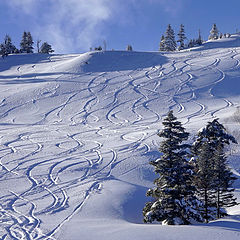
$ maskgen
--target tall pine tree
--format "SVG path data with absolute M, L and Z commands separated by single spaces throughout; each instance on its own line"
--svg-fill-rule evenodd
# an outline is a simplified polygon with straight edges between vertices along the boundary
M 201 218 L 196 211 L 199 200 L 195 196 L 195 188 L 193 185 L 194 172 L 192 167 L 187 160 L 187 148 L 190 146 L 181 142 L 187 140 L 189 133 L 186 132 L 182 125 L 173 114 L 171 110 L 163 121 L 164 129 L 157 136 L 164 138 L 159 149 L 162 154 L 161 158 L 149 163 L 155 167 L 155 173 L 160 176 L 154 180 L 156 187 L 147 191 L 147 196 L 151 196 L 153 200 L 151 202 L 147 202 L 143 210 L 144 222 L 149 222 L 158 221 L 168 225 L 181 224 L 190 224 L 193 219 L 201 222 Z
M 177 42 L 179 42 L 180 46 L 179 44 L 178 50 L 180 50 L 184 49 L 184 41 L 186 38 L 185 34 L 184 25 L 182 24 L 181 23 L 180 28 L 178 35 L 178 39 Z
M 214 153 L 213 159 L 214 165 L 214 171 L 213 175 L 214 181 L 215 196 L 216 200 L 215 200 L 217 211 L 217 218 L 219 218 L 226 215 L 226 213 L 224 209 L 226 207 L 231 207 L 237 204 L 236 199 L 233 193 L 234 189 L 232 186 L 233 182 L 237 179 L 233 176 L 233 174 L 227 165 L 227 158 L 221 145 L 219 145 Z
M 23 53 L 33 53 L 33 43 L 34 43 L 30 32 L 28 32 L 24 31 L 20 45 L 20 52 Z
M 230 144 L 230 142 L 237 143 L 234 137 L 226 132 L 226 130 L 223 125 L 218 122 L 218 119 L 214 119 L 212 122 L 208 122 L 208 124 L 198 133 L 198 137 L 194 143 L 192 149 L 194 160 L 196 172 L 197 173 L 195 181 L 198 189 L 199 197 L 203 199 L 205 208 L 203 216 L 206 222 L 211 219 L 219 217 L 224 214 L 221 208 L 232 205 L 235 201 L 233 197 L 232 192 L 231 186 L 234 179 L 226 164 L 226 159 L 223 153 L 224 146 Z M 204 179 L 206 186 L 202 183 L 201 183 L 203 175 L 206 179 Z M 202 167 L 200 167 L 204 165 L 206 170 Z
M 199 153 L 195 160 L 195 168 L 196 176 L 195 174 L 194 184 L 197 188 L 198 197 L 204 205 L 198 209 L 202 217 L 205 221 L 207 223 L 215 218 L 216 212 L 215 201 L 214 196 L 214 180 L 213 182 L 214 167 L 213 163 L 211 160 L 212 155 L 212 151 L 208 143 L 209 142 L 204 142 L 199 148 Z
M 174 30 L 172 28 L 170 24 L 169 24 L 166 31 L 165 36 L 165 51 L 175 51 L 176 49 L 176 48 L 177 44 L 176 46 L 175 35 Z

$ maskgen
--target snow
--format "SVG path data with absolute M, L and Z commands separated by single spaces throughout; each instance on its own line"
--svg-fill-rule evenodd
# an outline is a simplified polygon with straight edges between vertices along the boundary
M 240 206 L 228 209 L 230 216 L 207 224 L 184 226 L 162 226 L 158 224 L 142 224 L 142 208 L 149 199 L 145 195 L 148 188 L 153 186 L 152 181 L 155 177 L 149 161 L 159 158 L 158 150 L 160 139 L 156 134 L 162 126 L 161 122 L 170 108 L 192 135 L 214 117 L 218 117 L 230 132 L 236 132 L 239 141 L 239 122 L 235 116 L 240 102 L 240 35 L 233 35 L 229 38 L 208 42 L 200 47 L 173 53 L 112 51 L 65 55 L 24 54 L 12 55 L 0 60 L 0 170 L 0 236 L 4 239 L 89 239 L 110 240 L 133 239 L 163 240 L 178 239 L 190 240 L 195 239 L 239 239 L 240 221 Z M 229 149 L 229 163 L 238 178 L 240 173 L 239 149 L 236 145 Z M 236 196 L 240 199 L 240 180 L 235 182 Z

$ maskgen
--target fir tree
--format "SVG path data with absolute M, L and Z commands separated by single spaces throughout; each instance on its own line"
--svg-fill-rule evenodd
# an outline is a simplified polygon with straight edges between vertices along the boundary
M 144 222 L 149 222 L 158 221 L 168 225 L 179 224 L 190 224 L 193 219 L 201 222 L 201 218 L 196 212 L 198 201 L 195 195 L 195 188 L 193 185 L 193 178 L 194 174 L 192 166 L 188 162 L 186 158 L 188 145 L 181 142 L 187 140 L 189 133 L 186 132 L 182 125 L 173 114 L 171 110 L 163 122 L 164 128 L 158 135 L 159 137 L 163 137 L 164 139 L 161 144 L 159 149 L 162 153 L 161 158 L 149 163 L 155 167 L 155 173 L 160 176 L 154 181 L 156 187 L 147 191 L 147 196 L 153 197 L 153 201 L 146 203 L 146 204 L 143 210 Z
M 28 32 L 27 35 L 27 44 L 28 48 L 27 49 L 27 53 L 33 53 L 33 45 L 34 43 L 30 32 Z
M 127 47 L 127 51 L 133 51 L 133 49 L 131 45 L 128 45 Z
M 0 54 L 2 57 L 3 58 L 7 56 L 8 55 L 6 49 L 5 44 L 1 43 L 3 44 L 0 44 Z
M 209 219 L 213 219 L 219 216 L 224 212 L 220 210 L 223 206 L 227 206 L 227 202 L 233 204 L 234 200 L 230 193 L 232 190 L 230 189 L 232 181 L 233 180 L 228 168 L 226 166 L 226 158 L 222 155 L 223 153 L 224 146 L 230 144 L 230 142 L 237 143 L 234 137 L 227 133 L 223 125 L 218 122 L 218 119 L 214 119 L 212 122 L 208 122 L 208 124 L 198 133 L 198 137 L 194 143 L 192 149 L 193 155 L 194 157 L 192 162 L 195 164 L 196 173 L 197 173 L 195 181 L 196 182 L 199 195 L 203 200 L 205 209 L 204 212 L 204 216 L 206 223 Z M 206 186 L 202 182 L 202 176 L 206 176 Z M 221 187 L 222 185 L 220 178 L 225 182 L 225 188 Z M 205 169 L 201 167 L 204 163 Z M 221 170 L 223 175 L 219 175 Z M 225 179 L 224 174 L 227 174 Z
M 196 157 L 195 168 L 196 176 L 195 174 L 194 184 L 197 188 L 198 192 L 198 197 L 203 203 L 203 207 L 199 209 L 200 212 L 205 220 L 206 223 L 210 222 L 208 221 L 214 219 L 216 214 L 216 210 L 214 198 L 214 180 L 213 182 L 214 166 L 212 160 L 211 162 L 212 153 L 211 149 L 207 142 L 204 142 L 200 147 L 198 156 Z
M 51 45 L 46 42 L 44 42 L 41 47 L 40 49 L 40 53 L 48 54 L 54 52 L 54 51 L 51 46 Z
M 34 43 L 30 32 L 28 32 L 24 31 L 20 45 L 20 52 L 23 53 L 33 53 L 33 43 Z
M 4 44 L 3 42 L 0 46 L 0 53 L 2 56 L 3 57 L 8 56 L 8 54 L 11 54 L 15 52 L 16 48 L 12 43 L 11 39 L 9 35 L 6 35 L 4 39 Z
M 176 50 L 176 46 L 175 35 L 174 31 L 171 26 L 170 24 L 169 24 L 166 31 L 165 36 L 165 51 L 174 51 Z
M 202 45 L 203 42 L 200 30 L 199 30 L 198 34 L 199 32 L 198 37 L 196 41 L 196 44 L 201 45 Z
M 9 54 L 11 54 L 15 52 L 16 48 L 12 43 L 11 37 L 8 35 L 6 35 L 4 40 L 4 44 L 6 49 L 6 53 Z
M 165 51 L 165 39 L 164 35 L 162 35 L 160 43 L 159 51 Z
M 218 39 L 219 35 L 219 32 L 217 28 L 216 24 L 213 24 L 213 26 L 210 32 L 209 38 L 207 39 L 211 40 L 215 40 Z
M 199 151 L 199 147 L 205 142 L 207 141 L 211 148 L 213 153 L 216 150 L 219 145 L 222 147 L 226 146 L 224 145 L 228 145 L 232 142 L 236 144 L 237 144 L 237 142 L 235 138 L 231 135 L 227 133 L 225 128 L 224 127 L 221 123 L 219 123 L 218 119 L 214 119 L 212 122 L 208 122 L 206 126 L 198 132 L 198 136 L 196 140 L 193 145 L 192 149 L 195 155 L 198 155 Z
M 193 41 L 194 40 L 190 39 L 188 44 L 187 47 L 190 48 L 194 47 Z
M 214 171 L 213 175 L 214 181 L 214 186 L 216 193 L 216 198 L 217 218 L 227 215 L 224 209 L 224 207 L 231 207 L 237 204 L 236 199 L 233 194 L 234 188 L 232 188 L 233 181 L 237 179 L 233 176 L 233 174 L 230 170 L 227 165 L 227 159 L 221 145 L 219 145 L 214 153 L 213 159 L 214 165 Z
M 184 41 L 186 38 L 184 29 L 184 25 L 182 24 L 181 23 L 180 28 L 178 35 L 178 38 L 177 43 L 178 41 L 180 45 L 178 49 L 179 50 L 185 49 L 184 48 Z

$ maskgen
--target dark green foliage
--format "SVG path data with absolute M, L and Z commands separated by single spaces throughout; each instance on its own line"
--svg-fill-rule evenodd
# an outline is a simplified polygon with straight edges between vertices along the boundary
M 12 43 L 11 37 L 8 35 L 6 35 L 4 39 L 4 41 L 1 45 L 0 43 L 0 53 L 2 56 L 3 57 L 8 56 L 10 54 L 15 53 L 16 49 L 16 48 Z
M 165 51 L 175 51 L 176 49 L 176 48 L 177 44 L 176 46 L 175 35 L 174 30 L 172 28 L 170 24 L 169 24 L 166 31 L 165 36 Z
M 131 45 L 128 45 L 127 47 L 127 51 L 133 51 L 133 49 Z
M 20 52 L 23 53 L 33 53 L 33 43 L 34 43 L 30 32 L 28 32 L 24 31 L 20 45 Z
M 195 179 L 195 183 L 198 190 L 199 197 L 203 200 L 204 204 L 204 210 L 202 214 L 206 222 L 207 222 L 211 219 L 219 218 L 225 214 L 224 207 L 236 205 L 235 199 L 232 194 L 233 190 L 231 187 L 234 180 L 231 172 L 228 168 L 226 162 L 226 158 L 224 154 L 224 146 L 230 144 L 230 142 L 237 143 L 234 137 L 228 134 L 225 129 L 223 125 L 218 122 L 218 119 L 214 119 L 212 122 L 208 122 L 207 126 L 198 133 L 198 137 L 194 144 L 192 148 L 194 159 L 195 170 L 197 174 Z
M 224 208 L 225 207 L 230 207 L 236 205 L 237 203 L 233 193 L 234 189 L 233 190 L 232 185 L 233 183 L 236 179 L 231 171 L 227 166 L 227 159 L 224 153 L 223 149 L 220 144 L 214 153 L 213 157 L 214 167 L 214 172 L 213 176 L 214 182 L 214 187 L 216 195 L 216 201 L 215 199 L 217 211 L 217 218 L 219 218 L 225 215 L 226 215 Z
M 178 50 L 180 50 L 184 49 L 184 41 L 186 38 L 185 34 L 184 25 L 182 24 L 181 23 L 180 28 L 178 35 L 178 38 L 177 43 L 178 41 L 180 45 L 179 46 Z
M 223 125 L 218 122 L 218 119 L 214 119 L 212 122 L 208 122 L 208 123 L 205 128 L 204 128 L 198 133 L 198 137 L 193 146 L 192 149 L 196 156 L 197 155 L 198 155 L 199 150 L 198 150 L 201 145 L 205 142 L 207 141 L 213 152 L 216 150 L 219 145 L 223 148 L 226 144 L 229 145 L 231 141 L 232 142 L 237 144 L 237 142 L 235 138 L 231 135 L 226 132 L 226 130 Z
M 40 49 L 40 53 L 48 54 L 54 52 L 54 50 L 53 50 L 51 45 L 46 42 L 44 42 L 41 47 Z
M 198 156 L 196 157 L 195 170 L 196 174 L 194 183 L 196 187 L 198 190 L 198 196 L 201 200 L 203 203 L 203 208 L 200 208 L 199 210 L 202 216 L 205 220 L 205 222 L 207 222 L 215 218 L 216 210 L 214 202 L 214 183 L 213 179 L 214 171 L 214 166 L 212 160 L 212 152 L 208 142 L 204 142 L 200 147 Z
M 195 188 L 193 185 L 193 181 L 194 173 L 192 168 L 186 159 L 188 145 L 181 142 L 187 140 L 189 133 L 186 132 L 181 123 L 177 120 L 172 111 L 171 110 L 163 121 L 164 129 L 157 136 L 164 138 L 159 149 L 162 154 L 161 158 L 149 163 L 155 167 L 155 173 L 160 176 L 154 181 L 156 187 L 148 190 L 147 195 L 148 196 L 152 197 L 153 201 L 147 203 L 143 210 L 144 222 L 148 222 L 159 221 L 169 225 L 176 224 L 190 224 L 192 219 L 199 221 L 202 221 L 196 210 L 198 207 L 198 200 L 195 196 Z

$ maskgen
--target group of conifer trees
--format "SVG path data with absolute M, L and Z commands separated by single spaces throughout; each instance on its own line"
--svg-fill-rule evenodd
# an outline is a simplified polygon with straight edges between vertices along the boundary
M 30 32 L 27 32 L 25 30 L 22 36 L 22 39 L 20 43 L 20 48 L 18 49 L 12 42 L 12 40 L 10 36 L 8 35 L 5 36 L 4 41 L 4 42 L 0 44 L 0 54 L 2 57 L 6 57 L 10 54 L 16 53 L 14 54 L 23 53 L 33 53 L 33 48 L 34 50 L 33 44 L 34 44 L 32 36 Z M 41 48 L 39 45 L 41 41 L 38 40 L 37 43 L 37 52 L 40 53 L 46 53 L 48 54 L 54 52 L 51 45 L 46 42 L 44 42 L 41 46 Z
M 186 48 L 192 47 L 198 45 L 202 45 L 203 42 L 200 31 L 199 29 L 199 35 L 197 39 L 191 39 L 186 45 L 184 41 L 187 39 L 185 34 L 184 25 L 182 24 L 181 23 L 180 28 L 178 34 L 177 33 L 178 37 L 177 42 L 175 39 L 175 34 L 170 24 L 168 24 L 166 31 L 164 35 L 162 35 L 160 43 L 159 51 L 169 51 L 182 50 Z M 177 43 L 179 43 L 178 47 L 177 48 Z
M 162 35 L 160 43 L 159 51 L 169 51 L 182 50 L 184 49 L 202 45 L 203 41 L 201 34 L 199 29 L 198 38 L 196 39 L 190 39 L 187 44 L 186 42 L 185 44 L 186 37 L 184 27 L 183 23 L 182 25 L 181 23 L 179 31 L 177 35 L 178 37 L 177 42 L 175 39 L 175 34 L 170 24 L 169 24 L 164 35 Z M 209 40 L 214 40 L 225 37 L 230 37 L 230 34 L 223 34 L 218 31 L 216 24 L 213 24 L 211 31 L 210 30 Z
M 162 154 L 160 158 L 149 163 L 155 167 L 155 173 L 159 176 L 154 180 L 155 187 L 147 191 L 147 196 L 151 197 L 153 201 L 147 202 L 143 210 L 144 222 L 153 222 L 157 221 L 167 225 L 184 224 L 189 224 L 199 222 L 208 222 L 226 215 L 225 208 L 237 204 L 233 194 L 234 190 L 232 186 L 235 178 L 227 165 L 227 158 L 224 151 L 224 147 L 232 142 L 237 143 L 234 137 L 227 133 L 223 125 L 219 123 L 217 118 L 207 124 L 203 129 L 198 132 L 195 142 L 191 145 L 185 143 L 189 136 L 182 125 L 173 114 L 171 110 L 163 121 L 163 130 L 158 133 L 158 136 L 163 138 L 159 149 Z

